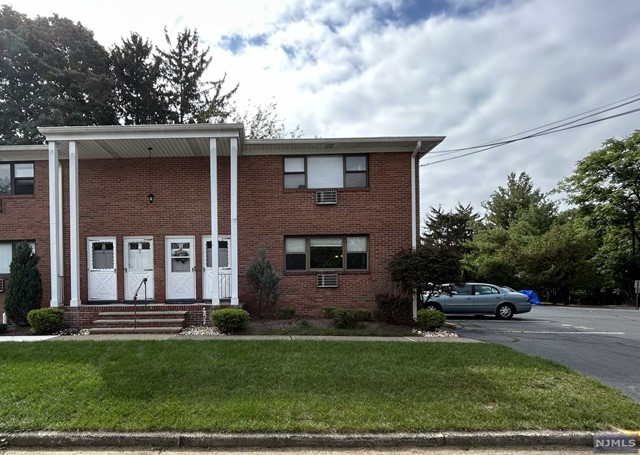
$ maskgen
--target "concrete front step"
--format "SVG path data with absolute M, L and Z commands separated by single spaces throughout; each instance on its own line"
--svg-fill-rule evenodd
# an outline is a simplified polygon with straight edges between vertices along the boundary
M 100 334 L 121 334 L 134 333 L 157 334 L 167 334 L 178 333 L 185 327 L 186 323 L 187 311 L 171 310 L 159 310 L 135 311 L 134 309 L 125 311 L 102 311 L 98 314 L 98 318 L 93 322 L 90 332 Z
M 90 334 L 165 334 L 180 333 L 183 327 L 99 327 L 97 328 L 90 328 Z
M 165 327 L 178 327 L 183 328 L 185 324 L 185 318 L 180 319 L 106 319 L 96 320 L 93 324 L 94 328 L 105 327 L 118 327 L 127 328 L 136 326 L 139 327 L 156 327 L 160 326 Z

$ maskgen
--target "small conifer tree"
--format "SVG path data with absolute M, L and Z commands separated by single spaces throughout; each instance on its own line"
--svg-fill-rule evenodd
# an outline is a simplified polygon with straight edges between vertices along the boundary
M 19 325 L 24 326 L 28 326 L 27 315 L 31 310 L 40 308 L 43 293 L 41 276 L 37 266 L 39 259 L 35 254 L 31 246 L 26 242 L 21 242 L 16 246 L 14 256 L 10 266 L 10 273 L 7 294 L 5 300 L 5 310 L 9 318 Z
M 279 296 L 279 286 L 280 276 L 268 260 L 265 248 L 260 248 L 257 256 L 247 269 L 246 276 L 253 291 L 256 294 L 258 302 L 258 317 L 260 314 L 263 306 L 275 305 Z

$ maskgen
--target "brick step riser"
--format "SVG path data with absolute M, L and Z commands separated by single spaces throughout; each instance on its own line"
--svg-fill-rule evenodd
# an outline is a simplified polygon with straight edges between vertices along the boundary
M 183 329 L 185 326 L 184 322 L 170 323 L 159 323 L 156 321 L 152 322 L 144 321 L 139 321 L 136 323 L 132 323 L 134 322 L 124 324 L 116 322 L 107 322 L 95 323 L 92 327 L 92 329 L 99 328 L 118 328 L 127 329 L 137 327 L 167 327 Z
M 113 331 L 103 332 L 96 330 L 97 331 L 92 330 L 90 331 L 92 335 L 99 335 L 103 334 L 114 335 L 131 335 L 133 334 L 138 335 L 155 334 L 170 335 L 175 334 L 179 334 L 181 330 L 174 330 L 170 331 L 160 330 L 152 330 L 154 329 L 146 330 L 135 330 L 137 331 L 122 329 L 124 330 L 119 330 Z
M 103 319 L 116 320 L 125 319 L 123 320 L 132 319 L 184 319 L 187 315 L 183 313 L 175 314 L 166 313 L 160 314 L 153 313 L 155 314 L 136 313 L 130 312 L 132 313 L 122 313 L 118 314 L 110 313 L 99 313 L 96 319 L 99 320 Z

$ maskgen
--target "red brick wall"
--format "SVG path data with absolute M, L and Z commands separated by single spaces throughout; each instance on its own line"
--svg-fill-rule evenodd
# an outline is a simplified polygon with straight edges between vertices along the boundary
M 34 195 L 0 195 L 2 210 L 0 214 L 0 241 L 36 240 L 36 254 L 41 258 L 39 267 L 41 272 L 43 284 L 43 306 L 48 306 L 50 295 L 49 255 L 50 249 L 49 241 L 48 174 L 48 161 L 35 161 L 34 166 Z M 5 292 L 0 294 L 0 315 L 4 310 L 4 302 L 9 275 L 0 274 L 0 279 L 5 279 Z
M 369 189 L 338 189 L 338 205 L 315 205 L 315 190 L 284 190 L 282 180 L 283 156 L 241 157 L 239 169 L 239 242 L 240 300 L 245 303 L 251 300 L 244 276 L 247 267 L 261 246 L 265 247 L 272 263 L 282 274 L 280 299 L 278 305 L 294 307 L 299 315 L 320 316 L 324 307 L 340 307 L 375 308 L 375 294 L 388 288 L 387 262 L 400 250 L 411 247 L 410 154 L 369 154 Z M 363 234 L 369 235 L 369 270 L 365 272 L 340 272 L 338 288 L 316 288 L 316 272 L 284 272 L 284 236 L 346 235 Z
M 338 189 L 338 205 L 315 205 L 315 190 L 283 190 L 283 156 L 239 156 L 238 225 L 240 302 L 252 302 L 244 275 L 260 246 L 265 246 L 270 259 L 282 276 L 279 306 L 294 306 L 298 315 L 319 316 L 324 306 L 375 308 L 374 296 L 388 285 L 386 263 L 401 249 L 411 247 L 410 154 L 369 154 L 369 189 Z M 209 157 L 192 158 L 80 160 L 79 171 L 80 199 L 80 246 L 81 300 L 87 303 L 87 237 L 105 236 L 116 237 L 118 302 L 124 301 L 123 240 L 124 236 L 154 236 L 155 302 L 165 302 L 165 235 L 195 236 L 196 301 L 202 301 L 202 237 L 210 234 Z M 334 289 L 316 288 L 316 272 L 284 272 L 284 237 L 292 235 L 369 235 L 369 271 L 340 273 L 340 286 Z M 0 240 L 35 239 L 37 252 L 40 256 L 44 290 L 43 306 L 47 306 L 50 296 L 49 266 L 47 161 L 36 162 L 34 197 L 3 197 L 3 211 L 0 215 Z M 229 158 L 218 159 L 219 234 L 230 234 L 230 199 Z M 65 303 L 70 297 L 68 161 L 63 166 Z M 146 196 L 149 190 L 156 195 L 151 205 Z M 0 293 L 0 305 L 4 297 Z

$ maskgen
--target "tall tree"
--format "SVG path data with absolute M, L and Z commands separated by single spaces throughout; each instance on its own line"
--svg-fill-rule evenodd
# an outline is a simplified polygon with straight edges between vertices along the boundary
M 296 139 L 301 137 L 304 134 L 299 125 L 293 130 L 287 131 L 283 120 L 278 117 L 277 106 L 277 102 L 273 101 L 266 105 L 257 105 L 253 107 L 249 106 L 248 108 L 241 112 L 235 109 L 231 117 L 231 122 L 236 123 L 242 123 L 245 128 L 245 137 L 248 139 L 280 139 L 289 138 Z
M 437 208 L 431 207 L 425 219 L 425 229 L 422 241 L 426 244 L 438 245 L 444 248 L 451 248 L 461 257 L 465 253 L 468 242 L 473 240 L 474 231 L 478 226 L 480 218 L 479 214 L 475 213 L 471 205 L 463 206 L 459 203 L 453 211 L 445 212 L 439 207 Z
M 114 46 L 110 54 L 111 67 L 114 80 L 114 92 L 118 115 L 123 123 L 129 125 L 156 123 L 167 123 L 168 107 L 160 86 L 160 58 L 153 55 L 154 46 L 134 31 L 128 39 L 122 39 L 122 44 Z
M 548 200 L 539 188 L 534 188 L 533 183 L 529 175 L 523 172 L 516 178 L 515 172 L 508 175 L 507 188 L 501 187 L 491 195 L 489 200 L 481 203 L 486 212 L 486 219 L 490 225 L 508 230 L 514 222 L 526 213 L 531 219 L 539 223 L 538 230 L 545 232 L 549 227 L 557 212 L 556 203 Z
M 595 220 L 605 220 L 608 225 L 614 225 L 624 227 L 628 232 L 632 255 L 637 255 L 640 242 L 640 129 L 622 140 L 608 139 L 599 150 L 594 151 L 585 158 L 578 162 L 574 173 L 560 184 L 560 188 L 569 194 L 568 200 L 579 207 L 583 213 Z
M 116 121 L 111 95 L 111 82 L 108 69 L 108 55 L 104 48 L 93 39 L 93 33 L 80 24 L 56 15 L 31 19 L 4 5 L 0 11 L 0 99 L 2 106 L 0 113 L 0 144 L 27 144 L 38 143 L 43 140 L 36 129 L 40 126 L 112 124 Z
M 170 112 L 169 116 L 170 120 L 177 123 L 220 122 L 225 120 L 230 114 L 230 105 L 231 97 L 236 93 L 238 86 L 225 93 L 223 87 L 226 80 L 226 75 L 220 80 L 209 82 L 203 80 L 204 74 L 213 60 L 209 55 L 209 47 L 201 52 L 198 31 L 187 28 L 178 34 L 174 46 L 165 27 L 165 39 L 169 48 L 168 52 L 158 49 L 158 54 L 162 61 L 160 68 L 162 78 L 165 86 L 164 90 L 168 100 Z

